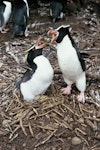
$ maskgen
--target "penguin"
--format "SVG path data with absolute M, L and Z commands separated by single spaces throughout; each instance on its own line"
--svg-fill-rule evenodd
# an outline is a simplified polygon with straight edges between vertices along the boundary
M 5 33 L 9 30 L 7 29 L 5 29 L 5 27 L 10 17 L 12 10 L 12 6 L 11 2 L 5 1 L 1 0 L 3 1 L 0 1 L 0 31 L 1 33 Z
M 63 5 L 61 1 L 56 1 L 54 0 L 50 2 L 50 15 L 53 22 L 55 22 L 59 19 L 62 19 L 64 15 L 63 12 Z
M 41 37 L 36 40 L 36 43 L 33 49 L 32 49 L 28 52 L 27 61 L 30 68 L 31 69 L 27 69 L 27 70 L 24 74 L 21 80 L 20 85 L 20 90 L 23 96 L 23 99 L 27 101 L 33 100 L 35 97 L 41 94 L 44 94 L 45 93 L 47 89 L 50 85 L 52 83 L 53 77 L 54 72 L 52 67 L 49 61 L 42 53 L 43 49 L 47 44 L 47 43 L 43 42 L 45 43 L 39 44 L 40 43 L 42 39 Z
M 84 103 L 85 101 L 85 97 L 84 93 L 86 89 L 86 76 L 85 69 L 86 71 L 85 62 L 83 58 L 82 58 L 78 48 L 70 33 L 70 26 L 68 25 L 61 25 L 61 26 L 54 30 L 49 30 L 47 34 L 49 35 L 52 34 L 52 37 L 51 42 L 52 44 L 55 40 L 57 44 L 57 53 L 58 63 L 60 68 L 63 75 L 64 80 L 67 85 L 67 87 L 61 89 L 61 93 L 69 95 L 71 92 L 73 82 L 74 83 L 75 83 L 77 88 L 80 92 L 81 93 L 77 96 L 77 100 L 80 102 Z
M 16 37 L 20 35 L 24 35 L 26 38 L 28 35 L 28 29 L 29 15 L 29 8 L 27 0 L 14 0 L 12 15 L 13 30 L 12 33 L 11 38 L 12 38 Z

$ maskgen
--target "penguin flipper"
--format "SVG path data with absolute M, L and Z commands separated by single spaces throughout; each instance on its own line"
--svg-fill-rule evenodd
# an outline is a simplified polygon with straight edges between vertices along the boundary
M 0 14 L 0 27 L 2 27 L 4 23 L 4 18 L 2 14 Z
M 82 67 L 82 70 L 85 71 L 86 69 L 85 61 L 82 57 L 82 54 L 81 54 L 79 49 L 77 49 L 77 54 Z
M 23 75 L 23 76 L 20 81 L 16 82 L 15 83 L 15 87 L 16 85 L 17 89 L 20 89 L 20 84 L 24 82 L 26 82 L 31 79 L 31 78 L 33 74 L 33 70 L 27 69 L 27 70 Z
M 24 74 L 21 80 L 21 82 L 26 82 L 31 79 L 32 76 L 34 72 L 32 71 L 34 70 L 27 69 L 27 70 Z

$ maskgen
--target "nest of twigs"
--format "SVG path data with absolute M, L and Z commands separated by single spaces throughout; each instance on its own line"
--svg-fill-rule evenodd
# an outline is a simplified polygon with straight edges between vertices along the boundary
M 30 45 L 34 43 L 33 39 L 24 41 L 23 39 L 19 41 L 17 38 L 16 43 L 5 43 L 5 45 L 1 46 L 0 53 L 1 57 L 0 66 L 0 96 L 1 94 L 0 108 L 1 124 L 0 135 L 9 135 L 9 142 L 11 142 L 17 138 L 18 138 L 20 129 L 21 129 L 26 137 L 29 133 L 35 140 L 34 144 L 33 142 L 31 146 L 36 148 L 44 145 L 48 146 L 51 142 L 51 149 L 53 146 L 59 149 L 59 145 L 63 149 L 70 147 L 69 142 L 73 145 L 81 144 L 82 150 L 86 147 L 90 148 L 93 150 L 98 147 L 100 147 L 100 143 L 98 142 L 100 139 L 100 80 L 99 75 L 100 77 L 100 46 L 99 48 L 100 40 L 98 31 L 93 27 L 88 35 L 83 32 L 79 33 L 73 31 L 72 35 L 78 39 L 78 46 L 82 49 L 87 49 L 83 51 L 86 55 L 85 59 L 87 68 L 86 72 L 87 76 L 87 88 L 85 93 L 86 99 L 85 105 L 77 102 L 76 97 L 78 93 L 77 89 L 73 85 L 73 90 L 70 96 L 63 95 L 60 93 L 60 89 L 64 84 L 60 70 L 57 63 L 56 53 L 55 51 L 51 54 L 49 58 L 52 65 L 55 71 L 54 80 L 52 84 L 44 95 L 40 95 L 34 100 L 30 102 L 26 102 L 22 100 L 22 97 L 19 90 L 15 87 L 15 82 L 21 78 L 23 72 L 26 70 L 24 60 L 25 55 L 24 51 L 29 48 Z M 43 53 L 50 49 L 46 48 Z M 95 33 L 95 34 L 91 36 L 91 32 Z M 91 144 L 91 140 L 93 141 Z

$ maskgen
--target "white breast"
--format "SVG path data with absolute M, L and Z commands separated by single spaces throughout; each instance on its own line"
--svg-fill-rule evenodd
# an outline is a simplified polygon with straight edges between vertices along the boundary
M 75 80 L 76 77 L 77 79 L 77 75 L 82 73 L 82 70 L 80 62 L 77 55 L 76 51 L 72 45 L 72 44 L 68 36 L 66 35 L 62 41 L 61 43 L 57 43 L 57 50 L 58 62 L 61 70 L 64 76 L 67 76 L 65 77 L 71 80 Z
M 29 18 L 29 7 L 27 1 L 28 0 L 22 0 L 26 3 L 27 11 L 27 15 Z
M 4 13 L 4 23 L 5 25 L 8 21 L 11 14 L 11 2 L 4 1 L 5 6 L 6 5 Z
M 24 100 L 31 100 L 35 98 L 35 96 L 36 96 L 45 92 L 51 83 L 53 78 L 53 70 L 51 65 L 48 60 L 48 59 L 43 56 L 38 56 L 40 57 L 36 57 L 34 61 L 37 65 L 37 68 L 31 79 L 32 80 L 27 81 L 26 83 L 22 83 L 21 86 L 21 91 L 24 98 Z

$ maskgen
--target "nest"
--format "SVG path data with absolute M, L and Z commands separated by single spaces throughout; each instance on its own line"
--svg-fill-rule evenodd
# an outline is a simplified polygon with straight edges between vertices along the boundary
M 54 69 L 55 74 L 54 76 L 54 80 L 52 84 L 44 95 L 40 95 L 30 102 L 26 102 L 22 100 L 22 97 L 19 90 L 15 86 L 16 81 L 20 79 L 24 71 L 25 73 L 26 67 L 24 62 L 24 58 L 25 54 L 24 52 L 28 47 L 34 43 L 33 39 L 28 40 L 28 39 L 23 40 L 22 38 L 19 42 L 18 38 L 14 43 L 10 42 L 2 46 L 0 52 L 2 60 L 0 62 L 0 96 L 1 94 L 0 108 L 1 124 L 0 135 L 4 136 L 8 134 L 9 142 L 11 142 L 18 138 L 21 130 L 25 136 L 31 135 L 35 140 L 32 144 L 32 148 L 37 148 L 42 146 L 51 148 L 55 147 L 59 150 L 59 147 L 63 149 L 70 148 L 69 140 L 73 145 L 77 145 L 77 140 L 81 146 L 82 150 L 86 147 L 91 148 L 91 150 L 96 150 L 94 149 L 100 146 L 99 139 L 100 141 L 100 79 L 99 77 L 100 73 L 100 48 L 99 42 L 100 40 L 98 31 L 93 27 L 88 35 L 84 32 L 79 33 L 79 34 L 75 31 L 72 33 L 74 37 L 77 37 L 78 41 L 78 46 L 82 49 L 87 49 L 83 51 L 87 56 L 85 58 L 87 70 L 86 69 L 87 79 L 87 88 L 85 93 L 86 101 L 84 105 L 76 101 L 76 96 L 78 92 L 73 85 L 73 90 L 70 96 L 63 95 L 60 93 L 60 89 L 64 84 L 60 70 L 57 63 L 57 59 L 55 49 L 49 58 L 52 65 Z M 41 29 L 41 34 L 44 34 L 44 30 Z M 46 53 L 47 49 L 49 50 L 49 48 L 44 49 L 44 53 Z M 73 144 L 73 137 L 77 137 L 76 138 Z M 95 33 L 95 34 L 91 36 L 91 32 Z M 36 33 L 38 29 L 35 27 Z M 97 47 L 94 49 L 94 45 Z M 45 38 L 47 38 L 45 34 Z M 45 24 L 42 25 L 45 26 Z

